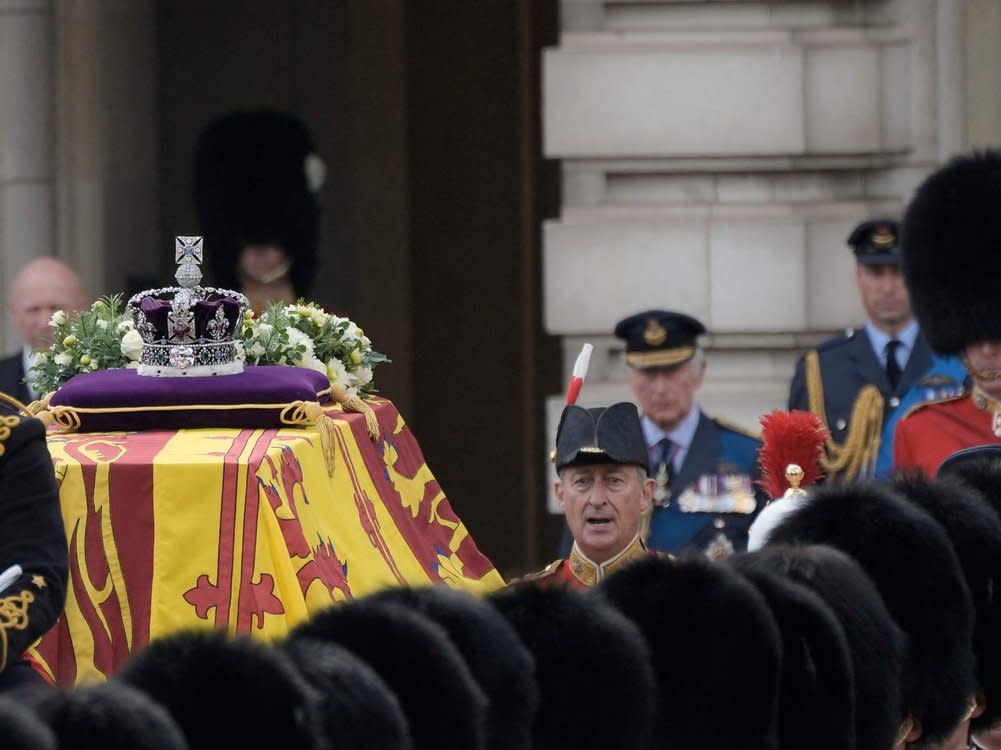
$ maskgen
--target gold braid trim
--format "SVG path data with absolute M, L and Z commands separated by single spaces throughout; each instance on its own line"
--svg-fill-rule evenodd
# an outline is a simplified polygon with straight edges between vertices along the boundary
M 644 545 L 648 542 L 653 512 L 655 508 L 653 502 L 650 502 L 649 506 L 640 515 L 638 530 L 638 536 Z
M 28 608 L 35 598 L 33 593 L 28 590 L 22 590 L 20 594 L 0 599 L 0 672 L 6 667 L 9 655 L 8 650 L 8 631 L 22 631 L 26 629 L 29 623 Z
M 870 384 L 861 388 L 852 407 L 846 439 L 839 445 L 831 437 L 826 441 L 824 454 L 819 461 L 830 482 L 849 481 L 870 475 L 874 468 L 880 445 L 884 400 L 878 388 Z M 824 395 L 818 354 L 815 349 L 805 355 L 805 369 L 809 410 L 818 416 L 824 425 L 829 428 L 824 403 Z
M 9 416 L 0 416 L 0 457 L 4 454 L 6 450 L 5 442 L 12 435 L 12 430 L 20 424 L 22 418 L 13 415 Z
M 0 401 L 9 405 L 18 411 L 24 414 L 31 414 L 28 407 L 17 399 L 6 393 L 0 391 Z

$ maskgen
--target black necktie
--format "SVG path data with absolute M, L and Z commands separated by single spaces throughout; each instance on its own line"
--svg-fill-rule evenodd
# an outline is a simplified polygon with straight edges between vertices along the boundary
M 886 363 L 885 370 L 892 389 L 895 390 L 899 382 L 901 374 L 901 369 L 896 357 L 896 352 L 901 344 L 900 340 L 889 340 L 886 346 Z

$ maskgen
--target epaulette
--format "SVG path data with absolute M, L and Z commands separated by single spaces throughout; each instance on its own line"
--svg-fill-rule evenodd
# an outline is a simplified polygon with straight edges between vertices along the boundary
M 739 425 L 717 417 L 713 417 L 712 420 L 717 426 L 723 429 L 741 434 L 754 440 L 760 443 L 761 439 L 760 434 Z
M 860 329 L 846 329 L 843 334 L 834 336 L 819 343 L 813 348 L 819 353 L 835 349 L 852 341 L 858 334 Z
M 525 581 L 530 581 L 544 579 L 555 575 L 564 561 L 562 558 L 552 562 L 540 571 L 529 573 L 523 576 L 511 580 L 508 585 L 516 584 Z
M 901 420 L 905 419 L 916 412 L 925 407 L 957 400 L 966 397 L 970 395 L 969 391 L 964 390 L 956 394 L 949 395 L 915 404 L 908 409 L 900 418 Z

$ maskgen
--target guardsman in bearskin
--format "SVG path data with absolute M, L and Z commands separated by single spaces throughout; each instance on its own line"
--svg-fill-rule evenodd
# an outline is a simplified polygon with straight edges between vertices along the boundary
M 904 222 L 903 269 L 917 315 L 933 349 L 944 354 L 958 354 L 970 375 L 972 389 L 967 393 L 930 402 L 911 411 L 899 422 L 895 438 L 894 455 L 896 468 L 918 468 L 933 477 L 942 461 L 955 451 L 970 446 L 1001 442 L 1001 266 L 997 263 L 1001 234 L 1001 215 L 996 205 L 1001 185 L 1001 151 L 992 150 L 958 157 L 925 180 L 909 205 Z
M 637 412 L 633 404 L 621 402 L 605 408 L 586 409 L 575 405 L 565 407 L 557 431 L 555 463 L 559 478 L 555 485 L 555 494 L 574 540 L 568 558 L 555 561 L 542 571 L 526 578 L 568 585 L 573 588 L 589 588 L 629 562 L 649 555 L 640 537 L 641 515 L 651 507 L 655 484 L 648 474 L 648 454 Z
M 64 609 L 68 572 L 68 552 L 53 464 L 46 443 L 44 426 L 36 419 L 22 416 L 5 403 L 0 403 L 0 692 L 19 685 L 41 682 L 42 678 L 22 658 L 27 647 L 51 628 Z
M 683 313 L 652 309 L 625 318 L 615 327 L 615 335 L 625 341 L 625 359 L 630 368 L 630 384 L 641 411 L 641 424 L 655 486 L 654 503 L 646 541 L 650 548 L 673 553 L 685 550 L 699 551 L 716 560 L 746 548 L 748 528 L 765 496 L 755 491 L 758 475 L 757 452 L 761 444 L 756 436 L 704 414 L 695 400 L 695 393 L 702 384 L 706 366 L 704 354 L 696 339 L 707 331 L 701 322 Z
M 831 433 L 822 462 L 828 481 L 851 481 L 861 478 L 886 476 L 892 467 L 892 440 L 896 423 L 908 406 L 961 391 L 964 373 L 956 358 L 935 358 L 913 315 L 900 267 L 900 226 L 894 218 L 877 218 L 860 223 L 846 240 L 856 257 L 856 279 L 867 320 L 861 331 L 850 330 L 817 346 L 798 361 L 790 388 L 789 409 L 810 410 L 819 416 Z

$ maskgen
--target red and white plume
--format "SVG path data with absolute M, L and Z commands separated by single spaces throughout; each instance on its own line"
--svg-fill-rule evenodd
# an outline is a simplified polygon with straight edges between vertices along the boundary
M 759 461 L 762 477 L 759 483 L 771 498 L 781 498 L 790 485 L 786 477 L 787 466 L 797 464 L 804 472 L 799 486 L 803 489 L 814 484 L 822 475 L 819 460 L 829 433 L 818 416 L 810 412 L 797 410 L 786 412 L 776 410 L 761 417 L 763 447 L 759 451 Z
M 570 381 L 567 388 L 566 397 L 566 405 L 573 405 L 576 401 L 579 395 L 587 373 L 591 354 L 593 350 L 593 346 L 589 343 L 585 343 L 575 362 Z

